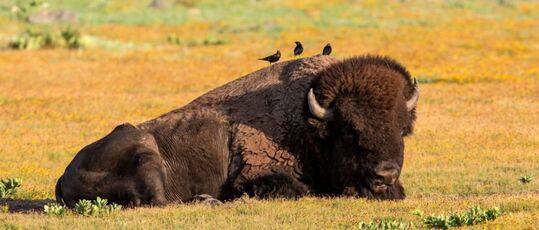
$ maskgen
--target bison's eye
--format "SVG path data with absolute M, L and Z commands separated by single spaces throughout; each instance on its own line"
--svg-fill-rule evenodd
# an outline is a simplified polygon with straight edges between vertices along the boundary
M 135 154 L 132 158 L 132 165 L 135 167 L 140 167 L 146 163 L 150 162 L 154 159 L 154 155 L 149 152 L 143 152 Z
M 133 158 L 132 160 L 132 164 L 135 168 L 136 167 L 140 166 L 142 162 L 142 158 L 140 154 L 136 154 Z

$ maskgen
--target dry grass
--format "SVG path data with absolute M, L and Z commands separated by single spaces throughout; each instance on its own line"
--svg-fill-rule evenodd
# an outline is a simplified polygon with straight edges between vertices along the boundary
M 390 2 L 387 7 L 381 7 L 378 1 L 366 1 L 342 10 L 338 2 L 325 5 L 334 11 L 323 10 L 320 2 L 313 1 L 306 4 L 290 4 L 264 3 L 300 10 L 319 24 L 299 18 L 297 25 L 291 26 L 282 18 L 271 22 L 282 26 L 282 30 L 270 34 L 263 31 L 217 33 L 220 24 L 203 20 L 174 25 L 88 24 L 81 27 L 83 33 L 123 44 L 130 43 L 127 49 L 110 49 L 97 46 L 83 50 L 0 51 L 0 178 L 19 177 L 25 181 L 16 198 L 34 200 L 53 198 L 54 183 L 77 150 L 107 133 L 117 124 L 125 122 L 138 123 L 183 105 L 211 89 L 267 65 L 255 60 L 279 49 L 285 53 L 283 59 L 290 59 L 294 40 L 303 40 L 307 55 L 318 53 L 328 40 L 332 43 L 335 55 L 341 58 L 366 53 L 389 55 L 399 60 L 423 82 L 415 135 L 406 139 L 406 157 L 402 178 L 409 198 L 399 202 L 374 202 L 361 199 L 327 199 L 305 198 L 298 201 L 256 201 L 236 202 L 213 208 L 201 205 L 181 205 L 164 208 L 129 210 L 104 218 L 66 217 L 48 217 L 38 213 L 24 214 L 0 214 L 0 228 L 20 227 L 27 228 L 50 227 L 73 228 L 162 228 L 171 226 L 189 228 L 280 228 L 343 228 L 356 226 L 358 222 L 390 216 L 410 220 L 417 220 L 409 212 L 418 208 L 427 213 L 445 213 L 464 210 L 473 205 L 500 206 L 507 214 L 478 228 L 535 228 L 539 219 L 539 183 L 537 179 L 528 184 L 521 184 L 517 179 L 524 175 L 539 176 L 539 34 L 533 31 L 539 27 L 539 3 L 521 0 L 506 7 L 480 1 L 475 5 L 450 5 L 463 2 L 454 1 L 432 4 Z M 177 46 L 166 43 L 166 38 L 171 32 L 187 40 L 214 34 L 228 43 L 220 46 Z M 357 8 L 368 9 L 376 19 L 367 24 L 339 25 L 340 21 L 323 20 L 326 14 L 335 14 L 346 20 L 360 13 Z M 9 26 L 0 30 L 0 43 L 16 30 Z

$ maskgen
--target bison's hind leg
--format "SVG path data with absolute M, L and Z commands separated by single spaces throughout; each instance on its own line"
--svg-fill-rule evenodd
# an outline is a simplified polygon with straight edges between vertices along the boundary
M 279 198 L 296 199 L 305 195 L 308 190 L 306 186 L 300 182 L 288 175 L 283 173 L 276 173 L 259 177 L 251 182 L 250 191 L 248 191 L 249 195 L 264 199 L 273 198 Z

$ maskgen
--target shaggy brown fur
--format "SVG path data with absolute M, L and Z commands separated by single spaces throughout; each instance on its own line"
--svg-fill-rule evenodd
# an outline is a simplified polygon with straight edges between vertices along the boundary
M 110 181 L 107 189 L 89 192 L 84 188 L 107 186 L 96 180 L 77 181 L 77 178 L 91 178 L 99 173 L 100 177 L 115 178 L 120 169 L 119 162 L 135 162 L 133 174 L 123 171 L 121 184 L 132 184 L 127 189 L 123 187 L 122 203 L 135 204 L 154 204 L 155 197 L 165 197 L 168 202 L 187 201 L 199 194 L 208 194 L 223 200 L 233 199 L 246 193 L 260 197 L 298 197 L 309 193 L 323 195 L 354 195 L 382 199 L 404 199 L 403 189 L 398 179 L 402 165 L 403 146 L 402 133 L 407 134 L 411 131 L 416 110 L 406 111 L 406 99 L 411 97 L 412 91 L 410 74 L 392 59 L 369 56 L 352 58 L 342 61 L 326 56 L 316 56 L 276 64 L 243 77 L 209 92 L 183 107 L 136 126 L 136 130 L 116 135 L 99 144 L 100 148 L 92 152 L 86 148 L 81 151 L 66 170 L 57 187 L 58 200 L 69 201 L 77 200 L 77 192 L 91 196 L 99 196 L 114 200 L 120 191 L 113 191 L 114 183 Z M 307 93 L 312 86 L 319 101 L 324 107 L 335 111 L 335 119 L 331 121 L 320 120 L 311 115 L 307 103 Z M 137 168 L 140 163 L 137 156 L 143 154 L 159 157 L 164 169 L 155 173 L 151 171 L 141 174 Z M 91 156 L 104 156 L 113 154 L 120 158 L 114 162 L 106 162 Z M 148 178 L 154 178 L 163 189 L 148 189 Z M 152 136 L 151 146 L 131 136 Z M 103 164 L 93 167 L 87 167 L 86 158 Z M 116 147 L 106 147 L 111 143 L 127 143 Z M 145 174 L 162 175 L 149 177 Z
M 412 79 L 407 70 L 395 61 L 386 57 L 368 56 L 350 58 L 322 70 L 313 84 L 314 91 L 323 107 L 334 109 L 337 117 L 334 122 L 329 123 L 311 118 L 309 121 L 312 126 L 316 128 L 317 136 L 323 139 L 331 139 L 327 144 L 335 146 L 329 155 L 323 155 L 319 157 L 320 161 L 328 161 L 332 166 L 325 170 L 321 169 L 323 175 L 332 175 L 327 179 L 337 194 L 342 189 L 355 187 L 360 191 L 369 186 L 357 186 L 357 178 L 369 178 L 374 176 L 370 169 L 374 169 L 379 162 L 392 161 L 401 169 L 403 162 L 403 143 L 402 136 L 410 134 L 415 120 L 415 109 L 408 113 L 405 103 L 412 95 L 413 90 Z M 399 182 L 387 192 L 393 192 L 396 198 L 404 195 Z M 370 192 L 364 190 L 361 194 L 367 196 L 373 196 Z M 367 180 L 361 183 L 372 183 Z

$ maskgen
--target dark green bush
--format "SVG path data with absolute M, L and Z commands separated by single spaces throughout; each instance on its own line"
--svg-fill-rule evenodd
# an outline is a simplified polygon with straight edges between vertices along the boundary
M 79 31 L 71 28 L 72 27 L 67 27 L 67 28 L 61 31 L 61 36 L 63 39 L 65 43 L 65 46 L 70 49 L 78 49 L 83 47 L 83 45 L 80 33 Z

